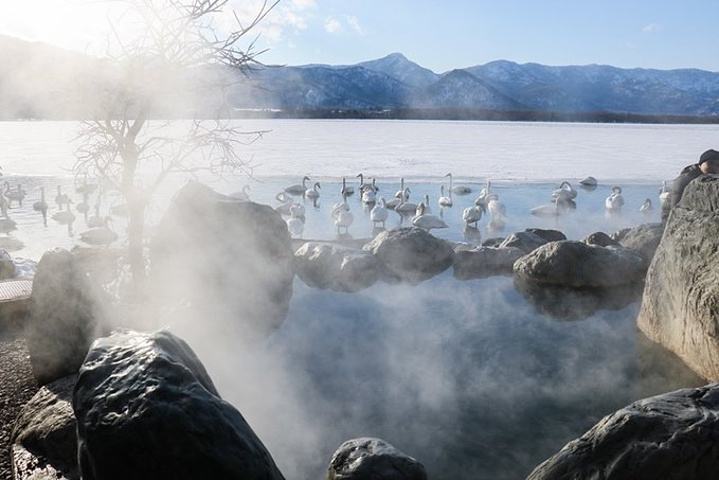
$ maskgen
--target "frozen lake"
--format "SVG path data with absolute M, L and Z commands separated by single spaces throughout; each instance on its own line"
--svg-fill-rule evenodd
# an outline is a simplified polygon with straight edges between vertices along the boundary
M 321 479 L 334 450 L 346 439 L 363 436 L 379 436 L 426 465 L 430 478 L 477 479 L 524 478 L 532 468 L 612 411 L 644 396 L 694 384 L 699 381 L 651 346 L 636 329 L 635 320 L 639 305 L 636 296 L 604 303 L 560 292 L 544 296 L 518 289 L 508 276 L 459 282 L 449 271 L 417 286 L 378 284 L 354 295 L 311 289 L 296 278 L 287 322 L 266 342 L 239 350 L 220 340 L 203 337 L 201 328 L 178 333 L 197 351 L 225 399 L 237 407 L 263 440 L 288 479 Z M 483 240 L 532 227 L 559 229 L 574 240 L 596 231 L 613 232 L 621 228 L 659 220 L 658 188 L 708 148 L 715 147 L 718 126 L 548 124 L 445 122 L 247 120 L 246 129 L 267 130 L 262 140 L 246 147 L 253 176 L 202 180 L 220 192 L 232 194 L 248 184 L 252 200 L 277 206 L 276 193 L 307 175 L 322 185 L 318 204 L 298 198 L 307 208 L 305 239 L 332 239 L 338 236 L 329 212 L 340 199 L 341 178 L 356 186 L 358 172 L 376 180 L 380 193 L 390 200 L 403 177 L 415 202 L 428 194 L 434 213 L 441 214 L 450 227 L 432 233 L 451 242 L 479 240 L 463 238 L 461 214 L 489 179 L 507 209 L 508 225 L 500 232 L 488 231 L 485 217 L 478 226 Z M 28 194 L 22 206 L 9 210 L 19 229 L 4 239 L 23 242 L 11 255 L 37 259 L 47 247 L 81 245 L 78 233 L 87 228 L 80 214 L 71 229 L 50 219 L 46 227 L 31 206 L 45 187 L 51 215 L 58 210 L 53 201 L 58 185 L 80 203 L 67 170 L 71 165 L 74 124 L 46 122 L 0 123 L 0 164 L 8 185 L 22 184 Z M 538 218 L 529 210 L 547 202 L 562 180 L 570 181 L 577 191 L 576 210 L 555 218 Z M 369 238 L 374 228 L 357 194 L 347 200 L 356 219 L 348 231 L 353 238 Z M 470 186 L 472 194 L 454 197 L 454 207 L 440 210 L 436 202 L 447 172 L 454 173 L 454 183 Z M 150 232 L 173 193 L 186 179 L 174 178 L 157 193 L 149 213 Z M 604 200 L 613 186 L 622 186 L 625 203 L 621 216 L 605 217 Z M 578 180 L 592 174 L 600 183 L 594 191 L 579 188 Z M 648 217 L 639 213 L 639 206 L 649 197 L 656 207 Z M 392 212 L 386 228 L 409 224 Z M 124 218 L 114 216 L 113 228 L 123 237 Z M 108 198 L 99 203 L 103 213 L 121 199 Z

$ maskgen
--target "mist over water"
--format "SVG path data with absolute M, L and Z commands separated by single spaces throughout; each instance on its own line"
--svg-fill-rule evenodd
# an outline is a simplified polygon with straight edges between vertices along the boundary
M 321 479 L 334 450 L 345 440 L 362 436 L 379 436 L 426 465 L 430 478 L 523 478 L 539 463 L 608 414 L 638 398 L 695 384 L 699 380 L 655 351 L 635 328 L 638 300 L 594 307 L 562 305 L 561 311 L 580 311 L 577 315 L 559 316 L 519 291 L 508 276 L 462 281 L 452 278 L 451 270 L 416 286 L 377 284 L 355 295 L 308 288 L 295 276 L 288 318 L 274 334 L 259 343 L 245 344 L 209 335 L 202 314 L 190 322 L 174 323 L 171 311 L 152 327 L 165 325 L 186 340 L 199 355 L 224 398 L 242 412 L 288 479 Z M 274 194 L 308 174 L 322 185 L 318 204 L 296 197 L 308 210 L 304 238 L 329 240 L 338 237 L 329 211 L 338 200 L 342 176 L 357 188 L 357 173 L 377 179 L 379 194 L 391 200 L 403 176 L 416 203 L 427 193 L 434 212 L 442 215 L 450 227 L 432 233 L 453 242 L 463 241 L 461 213 L 489 179 L 507 208 L 509 225 L 500 232 L 489 232 L 486 218 L 479 223 L 482 239 L 505 235 L 531 227 L 560 229 L 571 239 L 659 220 L 658 188 L 716 139 L 717 126 L 649 126 L 486 124 L 479 122 L 323 122 L 247 120 L 248 127 L 273 130 L 258 144 L 247 148 L 254 165 L 253 178 L 200 179 L 224 194 L 239 191 L 248 184 L 252 200 L 278 207 Z M 26 245 L 12 254 L 38 259 L 46 247 L 80 245 L 77 233 L 86 228 L 80 216 L 71 230 L 49 219 L 47 228 L 31 206 L 45 186 L 51 213 L 57 184 L 79 200 L 66 168 L 73 162 L 66 142 L 71 139 L 71 123 L 21 122 L 0 125 L 2 180 L 23 184 L 28 193 L 24 206 L 9 210 L 19 229 L 11 234 Z M 549 202 L 560 180 L 570 180 L 578 192 L 575 211 L 556 218 L 538 218 L 529 209 Z M 157 194 L 148 213 L 149 235 L 184 178 L 171 178 Z M 473 194 L 454 197 L 454 207 L 441 211 L 436 202 L 446 172 L 454 173 L 454 183 L 470 185 Z M 348 201 L 356 219 L 348 231 L 354 239 L 370 238 L 373 226 L 357 194 Z M 606 218 L 603 201 L 613 185 L 622 186 L 626 204 L 622 216 Z M 576 182 L 589 174 L 600 180 L 596 190 L 581 190 Z M 645 198 L 651 198 L 656 209 L 646 218 L 637 210 Z M 117 216 L 113 227 L 121 236 L 116 246 L 124 245 L 124 220 Z M 410 224 L 392 212 L 386 228 Z M 106 199 L 100 208 L 106 213 L 117 199 Z
M 221 394 L 243 412 L 275 457 L 288 478 L 322 479 L 330 456 L 344 440 L 360 436 L 379 436 L 424 463 L 431 478 L 524 478 L 535 466 L 606 415 L 636 399 L 697 381 L 691 375 L 674 377 L 665 371 L 648 369 L 645 363 L 652 354 L 635 328 L 638 302 L 616 311 L 601 310 L 581 321 L 563 322 L 541 314 L 514 289 L 511 279 L 502 277 L 458 282 L 447 272 L 417 286 L 378 284 L 355 295 L 310 289 L 296 279 L 288 319 L 267 342 L 233 352 L 218 350 L 216 344 L 195 346 L 215 377 Z

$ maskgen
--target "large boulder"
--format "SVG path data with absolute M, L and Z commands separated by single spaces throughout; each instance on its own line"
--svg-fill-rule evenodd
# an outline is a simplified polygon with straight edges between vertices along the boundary
M 76 423 L 71 401 L 77 375 L 70 375 L 43 386 L 22 409 L 15 423 L 11 441 L 13 468 L 15 480 L 39 478 L 76 480 L 80 478 L 77 460 L 77 446 Z
M 362 248 L 371 252 L 382 262 L 384 279 L 390 282 L 405 282 L 416 284 L 428 279 L 448 269 L 452 264 L 453 248 L 449 243 L 432 235 L 426 231 L 415 227 L 384 230 Z
M 63 249 L 56 248 L 45 252 L 38 263 L 30 298 L 29 315 L 26 331 L 26 336 L 33 373 L 39 385 L 43 385 L 52 381 L 77 372 L 94 340 L 106 332 L 108 313 L 108 300 L 89 278 L 72 253 Z
M 300 278 L 309 286 L 343 292 L 356 292 L 372 285 L 380 278 L 380 262 L 374 255 L 366 251 L 333 244 L 312 242 L 307 242 L 295 252 L 295 269 Z
M 632 250 L 620 247 L 606 247 L 591 245 L 579 241 L 566 240 L 562 241 L 549 242 L 517 260 L 514 264 L 514 274 L 522 279 L 542 284 L 572 287 L 607 288 L 643 281 L 646 270 L 646 261 L 642 255 Z
M 649 263 L 651 262 L 661 240 L 663 234 L 664 228 L 661 223 L 649 223 L 626 229 L 621 230 L 612 234 L 611 237 L 619 242 L 619 244 L 626 248 L 630 248 L 643 254 Z
M 78 446 L 80 468 L 83 480 L 168 479 L 198 479 L 275 480 L 284 478 L 266 449 L 239 411 L 221 399 L 205 368 L 186 343 L 169 332 L 162 331 L 154 333 L 117 333 L 95 342 L 79 374 L 73 396 L 73 407 L 77 422 Z
M 559 480 L 602 479 L 625 480 L 648 479 L 716 479 L 719 463 L 719 385 L 713 384 L 699 388 L 679 390 L 638 401 L 606 417 L 579 438 L 569 443 L 556 454 L 541 464 L 529 475 L 528 480 Z
M 524 231 L 522 232 L 516 232 L 511 234 L 506 238 L 503 241 L 499 246 L 501 248 L 518 248 L 522 250 L 526 253 L 528 253 L 549 242 L 549 241 L 537 233 L 528 231 Z
M 176 195 L 157 228 L 151 243 L 151 284 L 155 295 L 158 299 L 192 306 L 193 311 L 186 316 L 190 321 L 205 316 L 204 328 L 208 332 L 228 338 L 259 339 L 275 330 L 285 319 L 292 293 L 293 269 L 293 252 L 287 227 L 280 214 L 269 206 L 241 200 L 220 194 L 197 182 L 189 182 Z
M 335 451 L 328 467 L 327 480 L 427 480 L 427 475 L 424 466 L 382 439 L 365 437 L 346 441 Z
M 711 380 L 719 380 L 719 257 L 716 253 L 719 249 L 719 176 L 703 176 L 690 183 L 686 188 L 681 201 L 670 213 L 660 242 L 647 273 L 641 309 L 638 318 L 638 325 L 647 336 L 675 353 L 700 375 Z

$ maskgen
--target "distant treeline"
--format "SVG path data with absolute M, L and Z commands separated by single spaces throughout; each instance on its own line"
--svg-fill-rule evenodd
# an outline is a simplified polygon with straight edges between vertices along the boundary
M 626 123 L 667 124 L 719 124 L 719 116 L 650 115 L 607 112 L 565 112 L 510 110 L 496 110 L 453 108 L 427 109 L 400 109 L 365 110 L 355 109 L 326 109 L 242 110 L 236 111 L 236 116 L 242 118 L 323 119 L 379 119 L 454 120 L 509 121 L 548 122 Z
M 281 110 L 249 109 L 236 109 L 229 116 L 226 111 L 219 116 L 225 118 L 264 118 L 289 119 L 388 119 L 411 120 L 436 120 L 554 122 L 611 123 L 664 124 L 719 124 L 719 116 L 653 115 L 607 112 L 561 112 L 518 110 L 494 110 L 455 108 L 419 109 L 400 108 L 396 109 L 285 109 Z M 0 109 L 0 121 L 35 120 L 60 120 L 75 121 L 83 119 L 72 116 L 39 115 L 31 111 L 15 112 L 11 115 L 3 115 Z M 156 115 L 158 119 L 178 119 L 182 118 L 159 110 Z M 208 111 L 200 114 L 200 117 L 213 118 L 218 116 L 218 112 Z

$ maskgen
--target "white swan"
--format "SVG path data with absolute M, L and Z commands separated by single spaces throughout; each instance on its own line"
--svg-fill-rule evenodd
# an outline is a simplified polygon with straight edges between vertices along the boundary
M 463 210 L 462 217 L 466 227 L 469 227 L 472 223 L 476 229 L 478 223 L 481 219 L 483 215 L 483 210 L 477 205 L 467 207 Z
M 396 193 L 393 199 L 387 202 L 387 208 L 394 209 L 396 210 L 396 208 L 400 203 L 408 201 L 411 192 L 409 187 L 405 187 Z
M 491 192 L 491 183 L 489 179 L 488 179 L 485 186 L 480 191 L 477 198 L 474 200 L 475 205 L 479 206 L 486 211 L 487 201 L 487 197 Z
M 311 189 L 306 189 L 304 195 L 306 198 L 313 199 L 319 198 L 320 194 L 318 190 L 319 189 L 321 189 L 320 183 L 316 181 Z
M 353 195 L 354 193 L 354 187 L 352 186 L 348 186 L 346 183 L 346 179 L 344 176 L 342 179 L 342 188 L 340 192 L 341 195 Z
M 77 204 L 75 206 L 75 210 L 79 213 L 85 214 L 89 211 L 88 194 L 84 193 L 86 194 L 83 194 L 83 200 Z
M 414 214 L 417 208 L 417 204 L 415 203 L 404 200 L 404 196 L 400 195 L 399 199 L 398 197 L 399 203 L 395 207 L 395 211 L 403 215 L 407 215 Z M 410 190 L 407 186 L 405 190 Z
M 425 214 L 429 214 L 433 213 L 431 207 L 430 208 L 429 195 L 425 194 L 421 203 L 417 205 L 417 208 L 415 212 L 415 216 L 421 214 L 419 213 L 420 205 L 424 205 L 424 212 Z
M 452 193 L 460 195 L 466 195 L 471 193 L 472 191 L 470 187 L 460 185 L 456 186 L 453 186 L 453 178 L 451 173 L 449 173 L 444 176 L 448 176 L 450 180 L 450 185 L 449 189 Z
M 290 216 L 293 216 L 299 218 L 304 222 L 305 220 L 306 210 L 304 206 L 301 204 L 296 202 L 291 205 L 290 210 Z
M 40 187 L 41 195 L 40 200 L 36 201 L 33 205 L 33 210 L 41 213 L 43 217 L 43 222 L 46 227 L 47 225 L 47 215 L 48 205 L 46 201 L 45 195 L 45 191 L 44 187 Z
M 448 228 L 448 225 L 440 218 L 436 215 L 424 213 L 425 208 L 423 203 L 420 203 L 419 208 L 419 214 L 414 216 L 412 220 L 412 224 L 417 227 L 428 231 L 434 229 Z
M 667 188 L 667 182 L 663 180 L 661 189 L 659 193 L 660 205 L 663 211 L 665 209 L 665 205 L 669 200 L 669 196 L 671 192 L 671 189 Z
M 383 228 L 385 227 L 385 223 L 388 217 L 388 211 L 384 197 L 380 196 L 378 202 L 372 209 L 370 213 L 370 219 L 372 220 L 375 227 L 378 227 L 378 223 Z
M 116 233 L 109 228 L 109 222 L 111 221 L 111 217 L 107 216 L 104 219 L 104 226 L 90 229 L 79 234 L 80 240 L 91 245 L 108 245 L 117 240 L 118 236 Z
M 284 189 L 285 192 L 291 195 L 303 195 L 307 189 L 306 182 L 311 180 L 308 176 L 304 176 L 301 184 L 296 184 L 289 186 Z
M 372 185 L 365 185 L 362 191 L 361 201 L 366 204 L 374 204 L 376 201 L 376 191 L 377 193 L 376 187 L 374 184 L 374 178 Z
M 87 181 L 87 174 L 85 174 L 83 180 L 82 184 L 76 187 L 76 192 L 83 195 L 89 195 L 95 192 L 96 188 L 97 188 L 97 184 L 89 184 Z
M 554 217 L 559 216 L 560 212 L 556 201 L 552 201 L 552 202 L 535 207 L 530 210 L 530 214 L 540 217 Z
M 605 200 L 605 208 L 607 216 L 619 214 L 624 204 L 624 200 L 622 195 L 622 191 L 621 187 L 616 186 L 612 188 L 611 193 Z
M 349 211 L 350 209 L 349 205 L 347 202 L 347 194 L 342 195 L 342 200 L 334 204 L 331 210 L 331 217 L 336 221 L 341 210 Z
M 104 226 L 105 222 L 104 217 L 101 217 L 99 213 L 100 209 L 99 199 L 95 206 L 95 210 L 94 215 L 88 218 L 86 223 L 88 227 L 95 228 Z
M 301 238 L 303 234 L 304 230 L 305 222 L 304 213 L 304 209 L 291 208 L 290 218 L 286 221 L 289 233 L 292 237 L 296 237 Z M 295 204 L 292 206 L 299 205 L 300 204 Z
M 506 207 L 499 199 L 498 193 L 491 193 L 486 197 L 487 205 L 487 210 L 490 216 L 490 219 L 487 226 L 489 230 L 502 230 L 506 225 L 507 220 L 506 213 Z
M 339 236 L 341 234 L 341 230 L 343 227 L 347 235 L 349 226 L 353 223 L 354 217 L 346 201 L 346 195 L 345 195 L 342 202 L 334 207 L 331 213 L 331 217 L 335 219 L 335 225 L 337 228 L 337 232 Z
M 653 205 L 650 198 L 646 198 L 643 203 L 640 207 L 639 211 L 646 216 L 650 216 L 653 211 Z
M 359 182 L 358 191 L 361 192 L 362 192 L 366 185 L 364 182 L 364 177 L 362 173 L 357 174 L 357 178 L 359 178 Z
M 58 206 L 59 209 L 62 210 L 64 204 L 68 204 L 70 200 L 68 196 L 67 195 L 62 193 L 61 185 L 57 185 L 57 194 L 55 198 L 55 202 Z
M 280 191 L 275 195 L 275 199 L 280 202 L 280 205 L 275 208 L 277 212 L 284 216 L 290 216 L 290 209 L 293 203 L 292 197 L 284 191 Z
M 53 220 L 57 221 L 58 223 L 65 224 L 69 224 L 73 223 L 76 217 L 72 211 L 71 206 L 72 201 L 68 200 L 66 204 L 67 209 L 59 211 L 52 215 Z
M 597 185 L 597 179 L 591 176 L 589 176 L 579 181 L 580 185 L 587 187 L 596 187 Z
M 344 228 L 344 233 L 349 234 L 348 230 L 352 223 L 353 223 L 354 217 L 351 211 L 345 211 L 343 210 L 339 212 L 338 219 L 334 222 L 337 227 L 337 231 L 338 235 L 341 235 L 341 229 Z
M 250 199 L 250 186 L 248 185 L 244 185 L 241 191 L 238 191 L 230 194 L 229 196 L 235 199 L 242 201 L 249 201 Z
M 559 201 L 563 201 L 572 200 L 576 198 L 577 194 L 576 190 L 572 187 L 570 183 L 566 181 L 562 181 L 558 189 L 554 190 L 552 194 L 552 198 Z
M 23 189 L 21 184 L 18 184 L 16 190 L 11 190 L 9 182 L 5 182 L 6 189 L 4 194 L 8 202 L 10 207 L 12 206 L 12 202 L 17 202 L 22 208 L 22 202 L 27 192 Z
M 452 194 L 451 196 L 451 191 L 450 189 L 449 196 L 445 196 L 444 185 L 440 185 L 440 196 L 438 200 L 438 203 L 440 207 L 450 207 L 453 205 Z
M 404 182 L 405 184 L 405 180 L 402 176 L 400 179 L 400 188 L 395 194 L 395 198 L 397 198 L 401 195 L 405 194 L 405 187 Z M 405 199 L 406 200 L 408 199 L 408 195 Z

